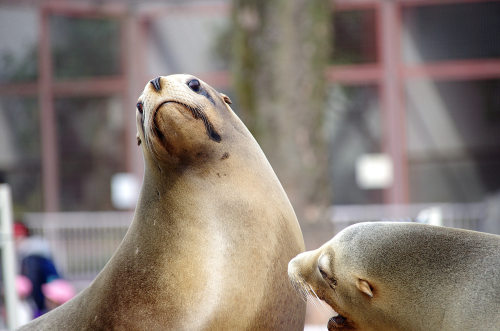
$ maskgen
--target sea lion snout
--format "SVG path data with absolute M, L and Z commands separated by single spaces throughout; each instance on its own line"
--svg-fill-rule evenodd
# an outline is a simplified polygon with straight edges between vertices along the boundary
M 289 277 L 291 280 L 304 279 L 305 274 L 304 276 L 303 270 L 304 271 L 305 260 L 307 260 L 311 259 L 311 252 L 303 252 L 298 255 L 291 260 L 288 265 L 288 273 Z
M 319 272 L 318 265 L 318 257 L 320 253 L 317 249 L 316 251 L 311 251 L 300 253 L 288 263 L 288 273 L 289 279 L 296 289 L 307 297 L 308 292 L 317 292 L 316 289 L 318 285 L 318 282 L 322 283 L 322 278 Z
M 300 271 L 299 264 L 300 262 L 297 256 L 290 261 L 288 265 L 288 275 L 290 279 L 292 281 L 297 278 L 300 277 Z
M 329 262 L 331 258 L 328 256 L 333 254 L 333 252 L 325 252 L 324 246 L 316 250 L 303 252 L 298 255 L 289 262 L 288 269 L 288 274 L 290 279 L 301 279 L 302 281 L 309 282 L 319 285 L 325 285 L 327 284 L 322 284 L 324 280 L 329 286 L 331 282 L 336 283 L 333 277 Z
M 227 108 L 223 102 L 223 97 L 207 84 L 195 77 L 190 75 L 158 76 L 147 83 L 137 103 L 137 114 L 138 144 L 144 143 L 144 146 L 156 160 L 166 164 L 183 164 L 183 167 L 188 164 L 198 163 L 199 159 L 197 156 L 202 152 L 206 155 L 214 153 L 217 148 L 212 143 L 220 143 L 223 137 L 225 122 L 231 116 L 224 116 L 227 112 Z M 217 103 L 213 96 L 219 96 Z

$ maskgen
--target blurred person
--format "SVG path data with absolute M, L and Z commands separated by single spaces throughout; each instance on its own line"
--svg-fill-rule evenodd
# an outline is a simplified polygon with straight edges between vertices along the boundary
M 17 311 L 16 310 L 19 326 L 26 324 L 34 318 L 34 313 L 35 305 L 33 301 L 30 297 L 31 292 L 33 287 L 31 281 L 25 276 L 21 275 L 17 275 L 15 284 L 17 293 L 19 297 L 19 305 Z
M 33 289 L 32 288 L 31 297 L 36 305 L 34 316 L 35 318 L 45 313 L 47 309 L 45 302 L 45 297 L 42 291 L 42 285 L 60 277 L 58 272 L 53 262 L 49 244 L 46 240 L 39 236 L 30 236 L 28 229 L 22 222 L 14 222 L 14 235 L 20 270 L 20 274 L 25 276 L 31 281 Z
M 45 297 L 45 300 L 47 311 L 54 309 L 63 304 L 71 299 L 75 296 L 75 290 L 73 286 L 67 281 L 63 279 L 57 279 L 42 285 L 42 291 Z

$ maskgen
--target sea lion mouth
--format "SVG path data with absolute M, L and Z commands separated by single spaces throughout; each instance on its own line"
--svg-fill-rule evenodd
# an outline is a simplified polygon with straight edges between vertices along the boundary
M 350 324 L 348 320 L 343 316 L 339 314 L 330 318 L 327 324 L 327 327 L 328 331 L 345 330 L 353 329 Z
M 191 106 L 176 100 L 166 100 L 159 104 L 155 110 L 153 115 L 153 119 L 155 119 L 158 111 L 163 105 L 170 103 L 175 103 L 182 106 L 190 111 L 192 115 L 195 119 L 201 119 L 203 122 L 206 129 L 207 134 L 212 141 L 213 139 L 216 143 L 221 141 L 221 136 L 217 133 L 212 124 L 208 119 L 204 111 L 196 107 Z M 157 125 L 155 125 L 155 131 L 158 131 Z

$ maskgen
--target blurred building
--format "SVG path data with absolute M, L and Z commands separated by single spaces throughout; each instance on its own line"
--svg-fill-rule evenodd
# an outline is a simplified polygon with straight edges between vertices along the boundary
M 343 1 L 338 3 L 334 17 L 335 49 L 329 76 L 332 80 L 332 112 L 334 128 L 332 142 L 332 171 L 334 190 L 334 203 L 384 203 L 473 202 L 499 191 L 500 178 L 496 169 L 500 169 L 500 63 L 500 3 L 496 1 L 435 1 L 411 0 L 407 1 Z M 354 180 L 355 162 L 363 153 L 381 153 L 390 155 L 394 168 L 394 181 L 387 190 L 362 190 Z
M 114 210 L 111 199 L 111 177 L 117 173 L 133 173 L 142 179 L 142 156 L 136 144 L 135 111 L 136 100 L 147 82 L 153 77 L 180 72 L 196 73 L 222 91 L 228 87 L 226 70 L 212 50 L 214 39 L 222 24 L 227 24 L 228 6 L 223 3 L 164 5 L 147 2 L 112 1 L 108 2 L 78 1 L 57 2 L 51 1 L 4 1 L 0 6 L 0 168 L 13 188 L 16 211 L 53 211 Z
M 13 1 L 2 1 L 0 8 L 0 168 L 12 186 L 17 211 L 53 211 L 112 210 L 110 184 L 113 174 L 127 172 L 142 177 L 142 158 L 135 141 L 135 101 L 147 81 L 157 76 L 183 72 L 197 75 L 228 95 L 232 95 L 227 65 L 220 54 L 228 51 L 219 39 L 229 24 L 230 1 Z M 394 1 L 372 0 L 332 0 L 334 39 L 334 50 L 326 76 L 331 83 L 329 110 L 325 125 L 330 137 L 331 174 L 333 185 L 333 204 L 397 204 L 451 202 L 465 203 L 482 201 L 500 190 L 500 35 L 500 2 L 476 0 L 404 0 Z M 360 181 L 360 171 L 369 172 L 384 173 L 384 179 L 372 185 Z M 361 159 L 367 161 L 364 168 L 360 166 Z

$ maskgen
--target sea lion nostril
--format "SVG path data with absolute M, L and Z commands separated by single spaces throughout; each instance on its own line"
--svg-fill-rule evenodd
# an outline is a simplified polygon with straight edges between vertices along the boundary
M 161 90 L 161 85 L 160 83 L 161 77 L 159 77 L 155 78 L 156 79 L 150 81 L 150 82 L 153 86 L 154 88 L 157 92 Z

